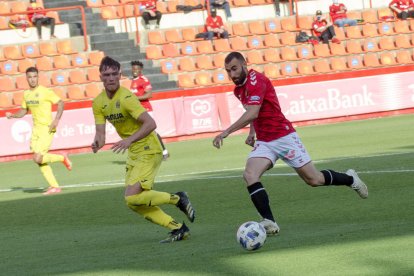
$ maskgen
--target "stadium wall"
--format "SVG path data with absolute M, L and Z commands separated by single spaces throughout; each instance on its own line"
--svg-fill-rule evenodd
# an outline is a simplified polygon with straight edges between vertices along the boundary
M 332 79 L 332 75 L 326 75 L 280 80 L 274 82 L 281 106 L 287 117 L 296 124 L 314 124 L 321 122 L 341 121 L 350 119 L 367 118 L 407 112 L 414 113 L 414 66 L 400 66 L 391 68 L 339 74 L 336 79 Z M 222 87 L 204 88 L 155 94 L 152 102 L 154 110 L 154 116 L 158 126 L 157 131 L 164 137 L 174 139 L 187 139 L 196 136 L 210 135 L 215 132 L 225 129 L 239 118 L 243 111 L 242 107 L 232 94 L 233 86 L 220 86 Z M 67 109 L 64 113 L 52 145 L 52 150 L 59 150 L 88 149 L 95 135 L 94 121 L 90 101 L 66 104 Z M 31 115 L 19 119 L 9 120 L 4 117 L 0 118 L 0 131 L 1 135 L 0 154 L 0 161 L 10 161 L 29 157 L 29 147 L 32 125 Z M 107 129 L 107 144 L 111 144 L 119 139 L 113 127 L 108 124 Z M 4 111 L 0 111 L 0 116 L 4 116 Z

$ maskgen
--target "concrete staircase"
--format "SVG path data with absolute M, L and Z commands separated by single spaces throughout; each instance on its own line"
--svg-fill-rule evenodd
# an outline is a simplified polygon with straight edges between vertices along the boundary
M 93 12 L 91 8 L 87 8 L 86 1 L 75 0 L 71 1 L 67 0 L 44 0 L 45 8 L 51 8 L 73 6 L 81 6 L 85 7 L 85 15 L 88 35 L 91 49 L 103 51 L 107 55 L 117 60 L 121 63 L 123 76 L 132 77 L 131 70 L 130 61 L 135 60 L 140 60 L 144 65 L 144 75 L 150 79 L 154 92 L 168 90 L 177 89 L 177 83 L 174 81 L 169 81 L 168 76 L 160 72 L 160 67 L 154 67 L 151 60 L 147 60 L 145 54 L 140 52 L 139 47 L 134 45 L 134 40 L 129 38 L 127 33 L 115 33 L 114 28 L 107 25 L 106 20 L 101 19 L 101 15 Z M 59 11 L 60 20 L 69 25 L 71 37 L 83 35 L 81 16 L 79 10 L 69 10 L 65 11 Z

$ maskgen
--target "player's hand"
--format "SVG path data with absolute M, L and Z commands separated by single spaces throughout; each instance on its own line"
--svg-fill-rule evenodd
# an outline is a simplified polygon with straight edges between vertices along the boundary
M 223 144 L 223 139 L 227 137 L 229 134 L 225 131 L 215 137 L 213 141 L 213 146 L 219 149 Z
M 93 153 L 99 152 L 97 151 L 100 149 L 98 141 L 97 140 L 93 142 L 91 146 Z
M 12 117 L 12 113 L 10 112 L 6 112 L 5 114 L 7 118 L 7 119 L 11 119 Z
M 248 135 L 248 136 L 245 141 L 246 144 L 252 147 L 254 147 L 255 141 L 255 135 Z
M 49 133 L 56 132 L 56 129 L 58 125 L 59 121 L 57 120 L 53 120 L 50 126 L 49 127 Z
M 111 148 L 113 152 L 119 154 L 117 153 L 121 153 L 123 154 L 128 149 L 131 144 L 131 143 L 128 138 L 123 140 L 119 141 L 114 144 Z

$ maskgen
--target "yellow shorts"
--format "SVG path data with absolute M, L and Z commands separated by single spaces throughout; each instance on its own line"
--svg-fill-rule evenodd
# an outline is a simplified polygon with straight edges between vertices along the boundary
M 158 171 L 162 161 L 162 153 L 157 153 L 155 154 L 151 154 L 131 155 L 128 157 L 126 169 L 125 185 L 133 185 L 139 182 L 144 190 L 151 190 L 155 181 L 155 177 Z
M 49 126 L 45 126 L 41 125 L 42 126 L 37 126 L 33 128 L 33 130 L 31 138 L 31 143 L 30 147 L 32 152 L 37 153 L 44 154 L 48 152 L 52 142 L 54 135 L 56 131 L 50 132 L 49 131 Z

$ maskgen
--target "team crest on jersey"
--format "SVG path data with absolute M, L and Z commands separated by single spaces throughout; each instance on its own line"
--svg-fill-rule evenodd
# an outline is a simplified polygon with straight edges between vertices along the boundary
M 119 109 L 120 107 L 120 103 L 119 99 L 116 103 L 116 108 Z
M 38 98 L 39 96 L 38 92 L 37 94 L 36 92 L 35 97 Z
M 255 85 L 257 83 L 256 74 L 254 71 L 251 71 L 250 76 L 249 74 L 250 78 L 250 83 L 251 85 Z

